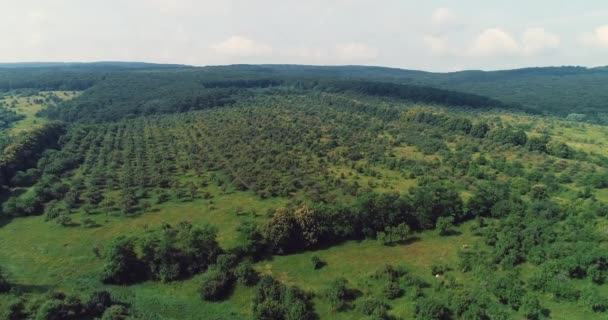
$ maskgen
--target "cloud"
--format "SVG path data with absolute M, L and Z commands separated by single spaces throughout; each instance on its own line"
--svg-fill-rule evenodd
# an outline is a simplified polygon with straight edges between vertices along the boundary
M 604 48 L 608 49 L 608 24 L 597 27 L 592 33 L 590 33 L 583 35 L 582 40 L 584 44 L 595 47 Z
M 541 28 L 531 28 L 524 31 L 520 41 L 504 30 L 497 28 L 493 28 L 482 31 L 475 39 L 467 51 L 468 55 L 476 57 L 509 56 L 529 56 L 536 55 L 556 48 L 560 45 L 560 40 L 559 36 L 548 32 Z
M 233 36 L 223 41 L 212 46 L 212 48 L 216 53 L 233 56 L 247 57 L 254 56 L 267 56 L 273 53 L 273 49 L 269 46 L 261 43 L 256 42 L 248 38 L 241 36 Z
M 351 61 L 372 60 L 378 57 L 378 50 L 367 45 L 362 43 L 348 43 L 344 44 L 340 44 L 335 46 L 334 53 L 340 60 Z
M 521 50 L 524 55 L 532 55 L 556 48 L 560 45 L 560 39 L 557 35 L 550 33 L 546 31 L 542 28 L 532 28 L 525 31 L 522 38 L 522 46 Z
M 458 23 L 457 17 L 447 8 L 441 7 L 443 8 L 437 8 L 433 13 L 431 17 L 431 22 L 433 26 L 439 29 L 449 28 L 452 27 Z
M 519 53 L 520 47 L 516 40 L 508 33 L 498 28 L 493 28 L 485 30 L 477 36 L 468 50 L 468 53 L 473 56 L 485 56 L 508 55 L 513 55 Z

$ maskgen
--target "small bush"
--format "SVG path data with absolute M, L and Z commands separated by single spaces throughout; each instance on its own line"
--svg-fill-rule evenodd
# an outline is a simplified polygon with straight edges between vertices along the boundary
M 251 262 L 243 262 L 236 267 L 234 272 L 237 279 L 238 283 L 247 286 L 253 286 L 257 284 L 259 280 L 259 276 L 257 272 L 253 268 Z
M 202 300 L 209 301 L 219 301 L 225 299 L 231 292 L 233 288 L 234 276 L 229 272 L 223 272 L 216 269 L 211 269 L 204 275 L 199 291 Z
M 311 261 L 314 269 L 317 270 L 322 268 L 326 263 L 317 256 L 315 255 L 314 254 L 311 258 Z

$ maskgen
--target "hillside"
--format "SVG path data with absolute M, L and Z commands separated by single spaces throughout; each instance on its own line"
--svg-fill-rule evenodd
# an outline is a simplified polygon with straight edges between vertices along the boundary
M 602 69 L 564 68 L 442 74 L 373 67 L 318 67 L 274 65 L 199 67 L 136 65 L 106 67 L 60 66 L 11 66 L 15 73 L 0 71 L 0 79 L 21 85 L 2 92 L 0 114 L 7 114 L 0 131 L 0 203 L 0 315 L 10 319 L 299 319 L 601 319 L 608 311 L 608 155 L 606 126 L 545 116 L 604 111 L 571 107 L 572 99 L 552 108 L 537 103 L 562 86 L 590 94 L 589 105 L 603 99 Z M 535 83 L 547 89 L 537 95 L 511 94 Z

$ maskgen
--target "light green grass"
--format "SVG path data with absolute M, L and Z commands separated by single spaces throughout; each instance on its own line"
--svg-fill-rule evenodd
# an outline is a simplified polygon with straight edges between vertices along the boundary
M 458 261 L 457 252 L 465 244 L 473 246 L 481 240 L 468 232 L 469 223 L 459 228 L 463 234 L 441 238 L 434 230 L 414 235 L 420 239 L 409 244 L 390 246 L 384 246 L 373 240 L 351 241 L 326 249 L 285 256 L 278 256 L 269 261 L 260 262 L 256 267 L 261 273 L 270 275 L 287 284 L 294 285 L 317 294 L 315 301 L 316 309 L 322 319 L 356 319 L 362 316 L 355 311 L 337 312 L 331 311 L 329 306 L 322 298 L 323 292 L 331 281 L 339 277 L 345 277 L 349 282 L 350 286 L 359 290 L 365 295 L 379 290 L 377 281 L 370 278 L 373 274 L 387 264 L 406 266 L 410 272 L 430 283 L 442 280 L 436 280 L 431 273 L 431 265 L 436 264 L 447 264 L 455 267 Z M 410 319 L 414 317 L 414 304 L 407 292 L 405 296 L 391 302 L 392 309 L 390 313 L 400 318 Z M 319 270 L 314 270 L 311 261 L 313 254 L 317 256 L 328 264 Z M 453 273 L 457 280 L 462 282 L 469 278 L 467 274 Z
M 45 118 L 39 117 L 36 114 L 47 107 L 45 104 L 36 103 L 35 100 L 43 98 L 43 94 L 51 93 L 63 100 L 69 100 L 78 96 L 79 92 L 67 91 L 44 91 L 46 92 L 41 92 L 37 95 L 29 96 L 28 97 L 22 96 L 4 97 L 3 101 L 8 105 L 10 110 L 13 110 L 19 114 L 24 115 L 25 118 L 15 123 L 15 125 L 8 131 L 12 134 L 17 134 L 40 126 L 49 120 Z M 12 106 L 13 102 L 17 102 L 13 108 Z

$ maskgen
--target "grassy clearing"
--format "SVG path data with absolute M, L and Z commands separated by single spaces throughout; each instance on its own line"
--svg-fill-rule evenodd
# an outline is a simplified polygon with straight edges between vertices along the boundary
M 80 213 L 72 215 L 74 223 L 79 224 L 85 217 L 95 221 L 101 226 L 94 228 L 85 228 L 80 226 L 64 227 L 51 222 L 45 222 L 42 216 L 16 219 L 0 229 L 0 259 L 18 287 L 36 296 L 49 289 L 58 290 L 75 295 L 103 288 L 98 278 L 103 266 L 103 259 L 97 258 L 93 251 L 94 246 L 102 249 L 111 240 L 120 235 L 140 235 L 150 228 L 154 228 L 166 223 L 175 224 L 181 221 L 190 221 L 194 224 L 209 223 L 219 228 L 218 239 L 222 247 L 228 248 L 237 244 L 236 228 L 243 220 L 252 219 L 260 222 L 266 219 L 265 211 L 283 205 L 286 199 L 260 200 L 255 194 L 247 192 L 234 192 L 223 194 L 210 185 L 209 190 L 214 193 L 214 206 L 218 209 L 210 209 L 207 200 L 200 199 L 190 202 L 171 202 L 157 206 L 153 211 L 134 217 L 101 214 L 87 215 Z M 158 319 L 152 315 L 161 315 L 163 319 L 242 319 L 250 311 L 251 289 L 238 288 L 230 301 L 219 303 L 202 303 L 198 293 L 199 278 L 167 284 L 150 282 L 128 287 L 105 287 L 125 301 L 132 303 L 135 310 L 149 314 L 151 319 Z M 258 215 L 237 215 L 237 208 L 256 209 Z M 0 309 L 8 302 L 0 295 Z
M 26 131 L 44 124 L 48 120 L 37 116 L 36 114 L 47 107 L 47 102 L 43 100 L 48 96 L 54 95 L 53 96 L 62 101 L 73 99 L 78 96 L 79 92 L 69 91 L 44 91 L 32 96 L 15 96 L 5 97 L 1 100 L 10 107 L 8 108 L 26 117 L 25 119 L 18 121 L 10 131 L 13 134 L 17 134 L 23 131 Z
M 441 237 L 433 231 L 416 234 L 416 241 L 404 245 L 384 246 L 373 240 L 357 241 L 350 241 L 343 244 L 326 249 L 285 256 L 278 256 L 269 261 L 260 262 L 256 268 L 262 273 L 271 275 L 287 284 L 296 285 L 302 289 L 316 293 L 315 306 L 322 319 L 355 319 L 362 316 L 355 311 L 349 311 L 337 313 L 332 311 L 326 301 L 319 298 L 330 282 L 338 277 L 345 277 L 349 282 L 350 286 L 359 290 L 364 294 L 378 293 L 379 289 L 377 280 L 370 278 L 376 271 L 388 264 L 395 265 L 404 265 L 413 274 L 430 283 L 437 281 L 431 273 L 431 265 L 436 264 L 447 264 L 453 266 L 457 265 L 457 252 L 465 244 L 473 247 L 480 242 L 480 238 L 473 236 L 469 231 L 469 223 L 458 228 L 460 235 Z M 414 318 L 414 305 L 411 296 L 406 292 L 405 296 L 391 302 L 392 309 L 391 314 L 400 318 L 409 319 Z M 314 270 L 311 261 L 313 254 L 317 256 L 328 264 L 319 270 Z M 468 275 L 456 272 L 452 272 L 458 281 L 467 281 Z

